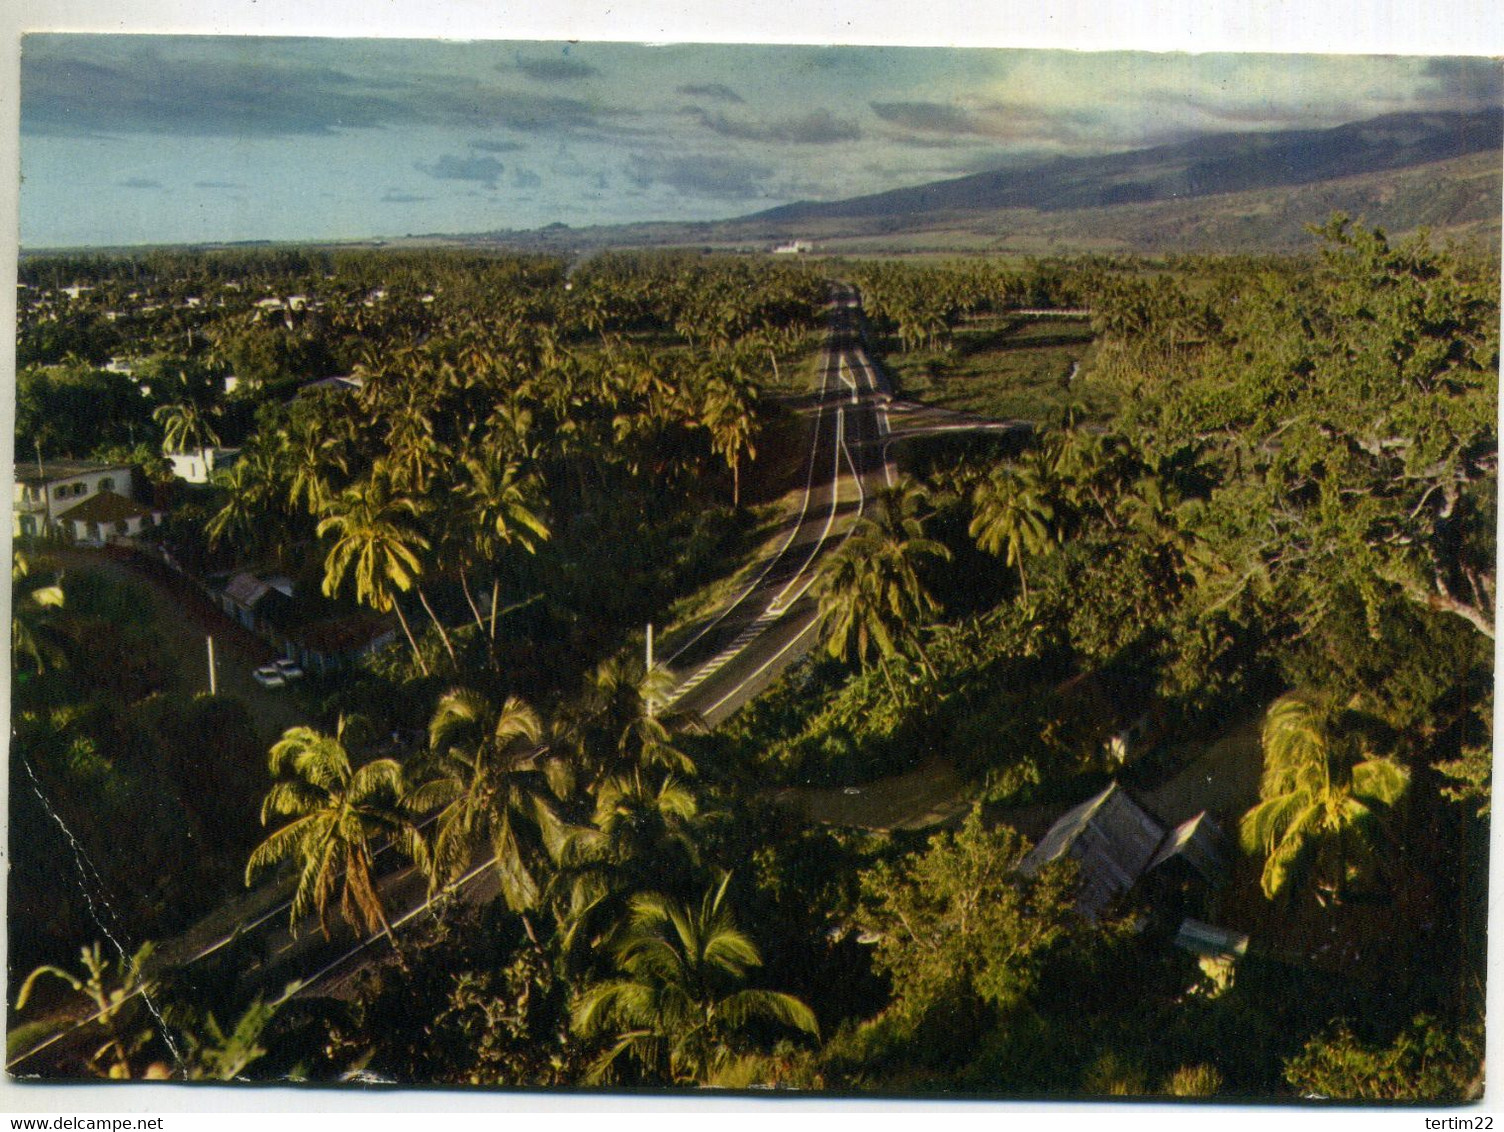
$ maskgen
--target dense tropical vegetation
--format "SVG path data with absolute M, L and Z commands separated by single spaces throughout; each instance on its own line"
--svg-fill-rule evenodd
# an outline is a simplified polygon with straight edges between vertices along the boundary
M 85 1036 L 48 1054 L 59 1075 L 383 1079 L 451 1084 L 778 1087 L 912 1092 L 1455 1099 L 1475 1094 L 1480 1079 L 1494 606 L 1499 263 L 1335 219 L 1315 231 L 1307 258 L 824 264 L 682 254 L 605 254 L 578 264 L 515 255 L 283 250 L 23 260 L 16 452 L 129 462 L 173 516 L 153 534 L 191 574 L 284 573 L 307 608 L 392 618 L 394 644 L 290 690 L 307 723 L 267 730 L 233 695 L 200 695 L 163 659 L 165 626 L 124 575 L 65 548 L 36 544 L 13 564 L 12 923 L 12 1055 L 89 1013 Z M 830 280 L 861 289 L 868 345 L 906 396 L 965 389 L 1035 423 L 1027 440 L 915 440 L 814 583 L 824 643 L 714 732 L 673 711 L 664 667 L 641 662 L 641 624 L 693 615 L 778 532 L 783 490 L 802 485 L 800 396 L 811 384 Z M 1074 864 L 1027 865 L 1031 837 L 1113 780 L 1162 806 L 1238 735 L 1252 762 L 1191 799 L 1223 820 L 1224 883 L 1140 887 L 1095 916 L 1081 914 L 1084 879 Z M 288 959 L 240 939 L 196 965 L 162 958 L 168 943 L 216 907 L 265 913 L 278 884 L 292 900 L 274 919 Z M 865 820 L 863 799 L 944 774 L 962 784 L 945 813 Z M 389 937 L 339 995 L 283 993 L 360 934 Z M 1187 916 L 1250 936 L 1231 975 L 1173 944 Z M 240 452 L 208 485 L 173 482 L 162 456 L 220 444 Z M 1039 335 L 1038 309 L 1071 312 L 1070 329 Z M 424 914 L 394 923 L 397 892 Z M 82 975 L 57 964 L 83 948 Z

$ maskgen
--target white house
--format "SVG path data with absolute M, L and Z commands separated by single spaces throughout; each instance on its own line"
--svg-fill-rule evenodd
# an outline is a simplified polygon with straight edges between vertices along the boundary
M 162 514 L 139 506 L 131 499 L 132 473 L 129 466 L 92 461 L 57 460 L 43 463 L 16 462 L 13 502 L 13 537 L 41 536 L 48 528 L 85 541 L 103 540 L 112 535 L 137 534 L 146 522 L 160 523 Z M 80 512 L 79 506 L 98 498 L 105 501 Z
M 174 475 L 190 483 L 197 484 L 209 483 L 215 469 L 232 467 L 242 449 L 218 447 L 202 447 L 185 453 L 168 453 L 166 457 L 172 465 Z
M 88 546 L 102 546 L 114 538 L 125 538 L 140 534 L 146 527 L 161 524 L 163 512 L 149 508 L 111 490 L 102 490 L 73 506 L 55 518 L 55 522 L 69 534 L 76 543 Z

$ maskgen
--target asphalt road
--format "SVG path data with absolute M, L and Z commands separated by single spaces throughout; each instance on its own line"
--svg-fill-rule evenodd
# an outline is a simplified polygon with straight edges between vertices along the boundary
M 817 642 L 816 600 L 811 591 L 820 560 L 844 542 L 869 505 L 873 492 L 895 479 L 883 445 L 889 431 L 886 407 L 892 391 L 865 352 L 859 332 L 860 305 L 853 289 L 840 287 L 833 298 L 828 336 L 819 370 L 821 381 L 805 411 L 812 419 L 810 456 L 799 511 L 789 520 L 787 537 L 776 552 L 728 607 L 696 629 L 663 662 L 678 682 L 669 702 L 674 708 L 696 714 L 711 728 L 731 715 Z
M 879 489 L 896 481 L 888 453 L 890 444 L 909 435 L 1032 427 L 1025 422 L 991 422 L 895 401 L 889 383 L 865 352 L 860 331 L 860 304 L 855 289 L 838 285 L 833 296 L 818 385 L 804 410 L 812 420 L 810 457 L 799 509 L 790 517 L 784 542 L 729 605 L 672 642 L 664 664 L 677 680 L 672 706 L 696 714 L 711 728 L 730 716 L 818 642 L 817 601 L 812 589 L 820 560 L 845 542 Z M 286 919 L 287 899 L 271 896 L 283 885 L 264 887 L 241 909 L 242 920 L 234 930 L 163 946 L 179 970 L 232 945 L 249 945 L 254 956 L 243 974 L 246 982 L 275 992 L 296 978 L 302 983 L 296 994 L 338 995 L 348 991 L 360 971 L 375 963 L 395 961 L 392 947 L 382 934 L 361 941 L 339 928 L 333 940 L 325 940 L 314 922 L 304 922 L 295 935 Z M 418 870 L 383 851 L 377 868 L 384 871 L 379 883 L 394 932 L 430 914 L 434 903 Z M 492 860 L 481 861 L 441 899 L 487 900 L 500 893 Z M 71 1046 L 81 1035 L 77 1030 L 10 1058 L 6 1067 L 13 1072 L 55 1043 Z M 889 414 L 902 418 L 895 430 Z

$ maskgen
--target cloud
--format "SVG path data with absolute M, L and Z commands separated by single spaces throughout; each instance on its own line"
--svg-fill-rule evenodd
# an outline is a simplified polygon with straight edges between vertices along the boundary
M 427 100 L 434 114 L 442 121 L 457 120 L 468 127 L 484 129 L 502 127 L 526 133 L 567 132 L 597 126 L 603 115 L 587 102 L 561 96 L 546 96 L 484 87 L 477 85 L 443 91 Z
M 140 178 L 130 178 L 116 183 L 121 187 L 135 189 L 159 189 L 163 188 L 162 183 L 154 179 Z
M 744 99 L 733 89 L 723 83 L 705 83 L 703 84 L 685 84 L 676 88 L 677 93 L 687 96 L 705 98 L 731 103 L 743 103 Z
M 514 152 L 527 148 L 523 143 L 512 141 L 498 141 L 486 139 L 479 139 L 469 142 L 469 148 L 489 153 L 501 153 Z
M 381 203 L 415 203 L 429 201 L 429 197 L 400 191 L 389 188 L 380 199 Z
M 434 179 L 476 182 L 493 189 L 504 168 L 503 164 L 491 156 L 467 157 L 450 154 L 444 154 L 431 164 L 418 162 L 413 167 Z
M 599 73 L 596 68 L 582 61 L 568 57 L 554 58 L 519 58 L 515 62 L 516 69 L 521 71 L 529 78 L 537 81 L 551 83 L 571 82 L 588 78 Z
M 821 109 L 799 117 L 787 118 L 760 124 L 733 119 L 692 106 L 687 111 L 697 117 L 703 126 L 722 136 L 764 142 L 782 142 L 796 144 L 830 144 L 861 139 L 861 129 L 853 122 L 835 117 L 827 110 Z
M 230 38 L 31 35 L 24 40 L 22 70 L 22 129 L 29 134 L 81 136 L 154 134 L 193 137 L 276 137 L 333 134 L 354 129 L 430 125 L 488 133 L 500 127 L 522 132 L 576 132 L 628 113 L 622 108 L 600 109 L 578 99 L 514 90 L 444 68 L 442 54 L 421 70 L 412 59 L 382 57 L 382 48 L 353 49 L 341 43 Z
M 526 190 L 536 189 L 542 185 L 542 178 L 536 173 L 531 170 L 520 167 L 514 167 L 512 175 L 512 183 L 515 188 Z
M 244 185 L 236 182 L 232 182 L 212 180 L 201 180 L 194 182 L 194 188 L 208 190 L 231 190 L 244 188 Z
M 412 117 L 411 111 L 385 97 L 354 91 L 350 77 L 334 69 L 264 63 L 238 57 L 164 60 L 154 50 L 138 48 L 124 58 L 97 61 L 36 50 L 30 37 L 23 65 L 22 124 L 26 132 L 43 134 L 162 133 L 191 136 L 273 136 L 328 133 L 337 128 L 371 126 Z
M 971 134 L 983 132 L 980 123 L 968 112 L 951 103 L 921 102 L 873 102 L 869 104 L 874 113 L 883 120 L 908 129 L 950 134 Z
M 658 156 L 651 157 L 640 154 L 632 154 L 624 170 L 625 174 L 634 185 L 645 189 L 655 184 L 663 184 L 684 195 L 741 200 L 763 195 L 763 184 L 774 172 L 770 166 L 747 160 L 716 155 Z

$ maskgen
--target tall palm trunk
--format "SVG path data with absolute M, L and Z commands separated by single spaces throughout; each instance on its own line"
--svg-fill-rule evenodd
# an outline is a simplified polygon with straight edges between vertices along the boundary
M 485 630 L 484 619 L 475 601 L 471 590 L 468 584 L 467 572 L 462 569 L 459 573 L 462 590 L 468 605 L 476 622 L 478 629 L 484 636 Z
M 489 663 L 494 671 L 497 667 L 497 660 L 494 646 L 494 619 L 492 628 L 493 632 L 487 636 L 483 617 L 477 605 L 468 583 L 467 573 L 461 568 L 460 577 L 462 589 L 467 602 L 475 619 L 482 638 L 486 643 Z M 493 585 L 493 620 L 495 615 L 495 589 Z
M 418 594 L 420 601 L 439 633 L 444 646 L 453 664 L 457 670 L 458 664 L 457 657 L 446 629 L 437 617 L 428 600 L 425 592 L 421 586 L 415 584 L 415 588 Z
M 400 607 L 400 603 L 394 600 L 392 604 L 397 614 L 400 623 L 424 677 L 432 674 L 419 648 L 408 623 Z

